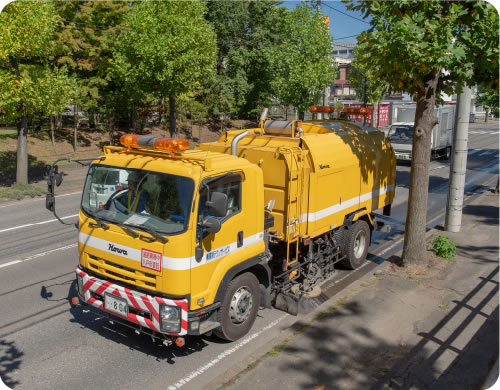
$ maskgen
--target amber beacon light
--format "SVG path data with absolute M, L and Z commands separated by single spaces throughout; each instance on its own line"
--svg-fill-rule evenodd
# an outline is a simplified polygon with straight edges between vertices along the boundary
M 331 113 L 335 111 L 334 107 L 324 106 L 310 106 L 309 111 L 309 112 L 314 113 Z
M 120 143 L 124 146 L 128 147 L 129 149 L 134 148 L 143 148 L 167 151 L 175 153 L 183 152 L 189 148 L 189 142 L 184 139 L 177 139 L 165 138 L 149 136 L 144 136 L 133 134 L 126 134 L 120 137 Z

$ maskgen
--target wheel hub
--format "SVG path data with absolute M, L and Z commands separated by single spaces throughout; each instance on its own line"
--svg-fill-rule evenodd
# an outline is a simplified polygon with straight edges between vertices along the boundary
M 365 234 L 361 231 L 360 231 L 356 234 L 355 239 L 353 251 L 356 258 L 360 258 L 362 255 L 364 251 L 366 244 L 366 239 Z
M 252 295 L 247 287 L 240 287 L 235 293 L 232 298 L 229 311 L 230 317 L 233 323 L 241 323 L 245 321 L 249 316 L 252 309 L 253 303 Z

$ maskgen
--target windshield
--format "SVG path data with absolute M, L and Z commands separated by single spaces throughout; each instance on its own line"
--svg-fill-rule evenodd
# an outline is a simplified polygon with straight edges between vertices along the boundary
M 406 144 L 411 144 L 413 139 L 413 125 L 393 125 L 390 129 L 388 134 L 388 138 L 391 142 L 395 143 Z
M 99 165 L 92 165 L 88 172 L 82 199 L 82 210 L 90 216 L 106 222 L 126 225 L 132 228 L 154 231 L 166 234 L 173 234 L 185 231 L 187 227 L 194 186 L 193 180 L 189 178 L 151 171 L 130 169 Z

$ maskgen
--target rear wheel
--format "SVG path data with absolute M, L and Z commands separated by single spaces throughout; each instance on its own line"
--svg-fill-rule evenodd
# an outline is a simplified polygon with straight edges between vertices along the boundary
M 220 338 L 230 341 L 234 341 L 247 334 L 254 322 L 260 305 L 260 292 L 259 283 L 254 274 L 248 272 L 238 276 L 229 283 L 222 305 L 218 313 L 218 320 L 221 325 L 213 332 Z
M 341 263 L 350 269 L 357 269 L 365 261 L 368 249 L 370 238 L 370 229 L 366 221 L 362 220 L 358 220 L 350 227 L 345 250 L 347 258 Z

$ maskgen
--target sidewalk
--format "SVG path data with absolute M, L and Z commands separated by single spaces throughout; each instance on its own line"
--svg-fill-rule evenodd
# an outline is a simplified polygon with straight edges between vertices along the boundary
M 498 195 L 487 191 L 464 208 L 461 233 L 451 233 L 432 229 L 427 236 L 446 235 L 457 244 L 457 254 L 451 262 L 436 259 L 433 267 L 425 272 L 418 271 L 408 272 L 387 261 L 374 272 L 367 275 L 302 319 L 265 349 L 258 351 L 242 366 L 235 368 L 208 385 L 207 389 L 281 389 L 480 389 L 492 386 L 498 377 L 499 327 L 498 263 L 499 223 Z

